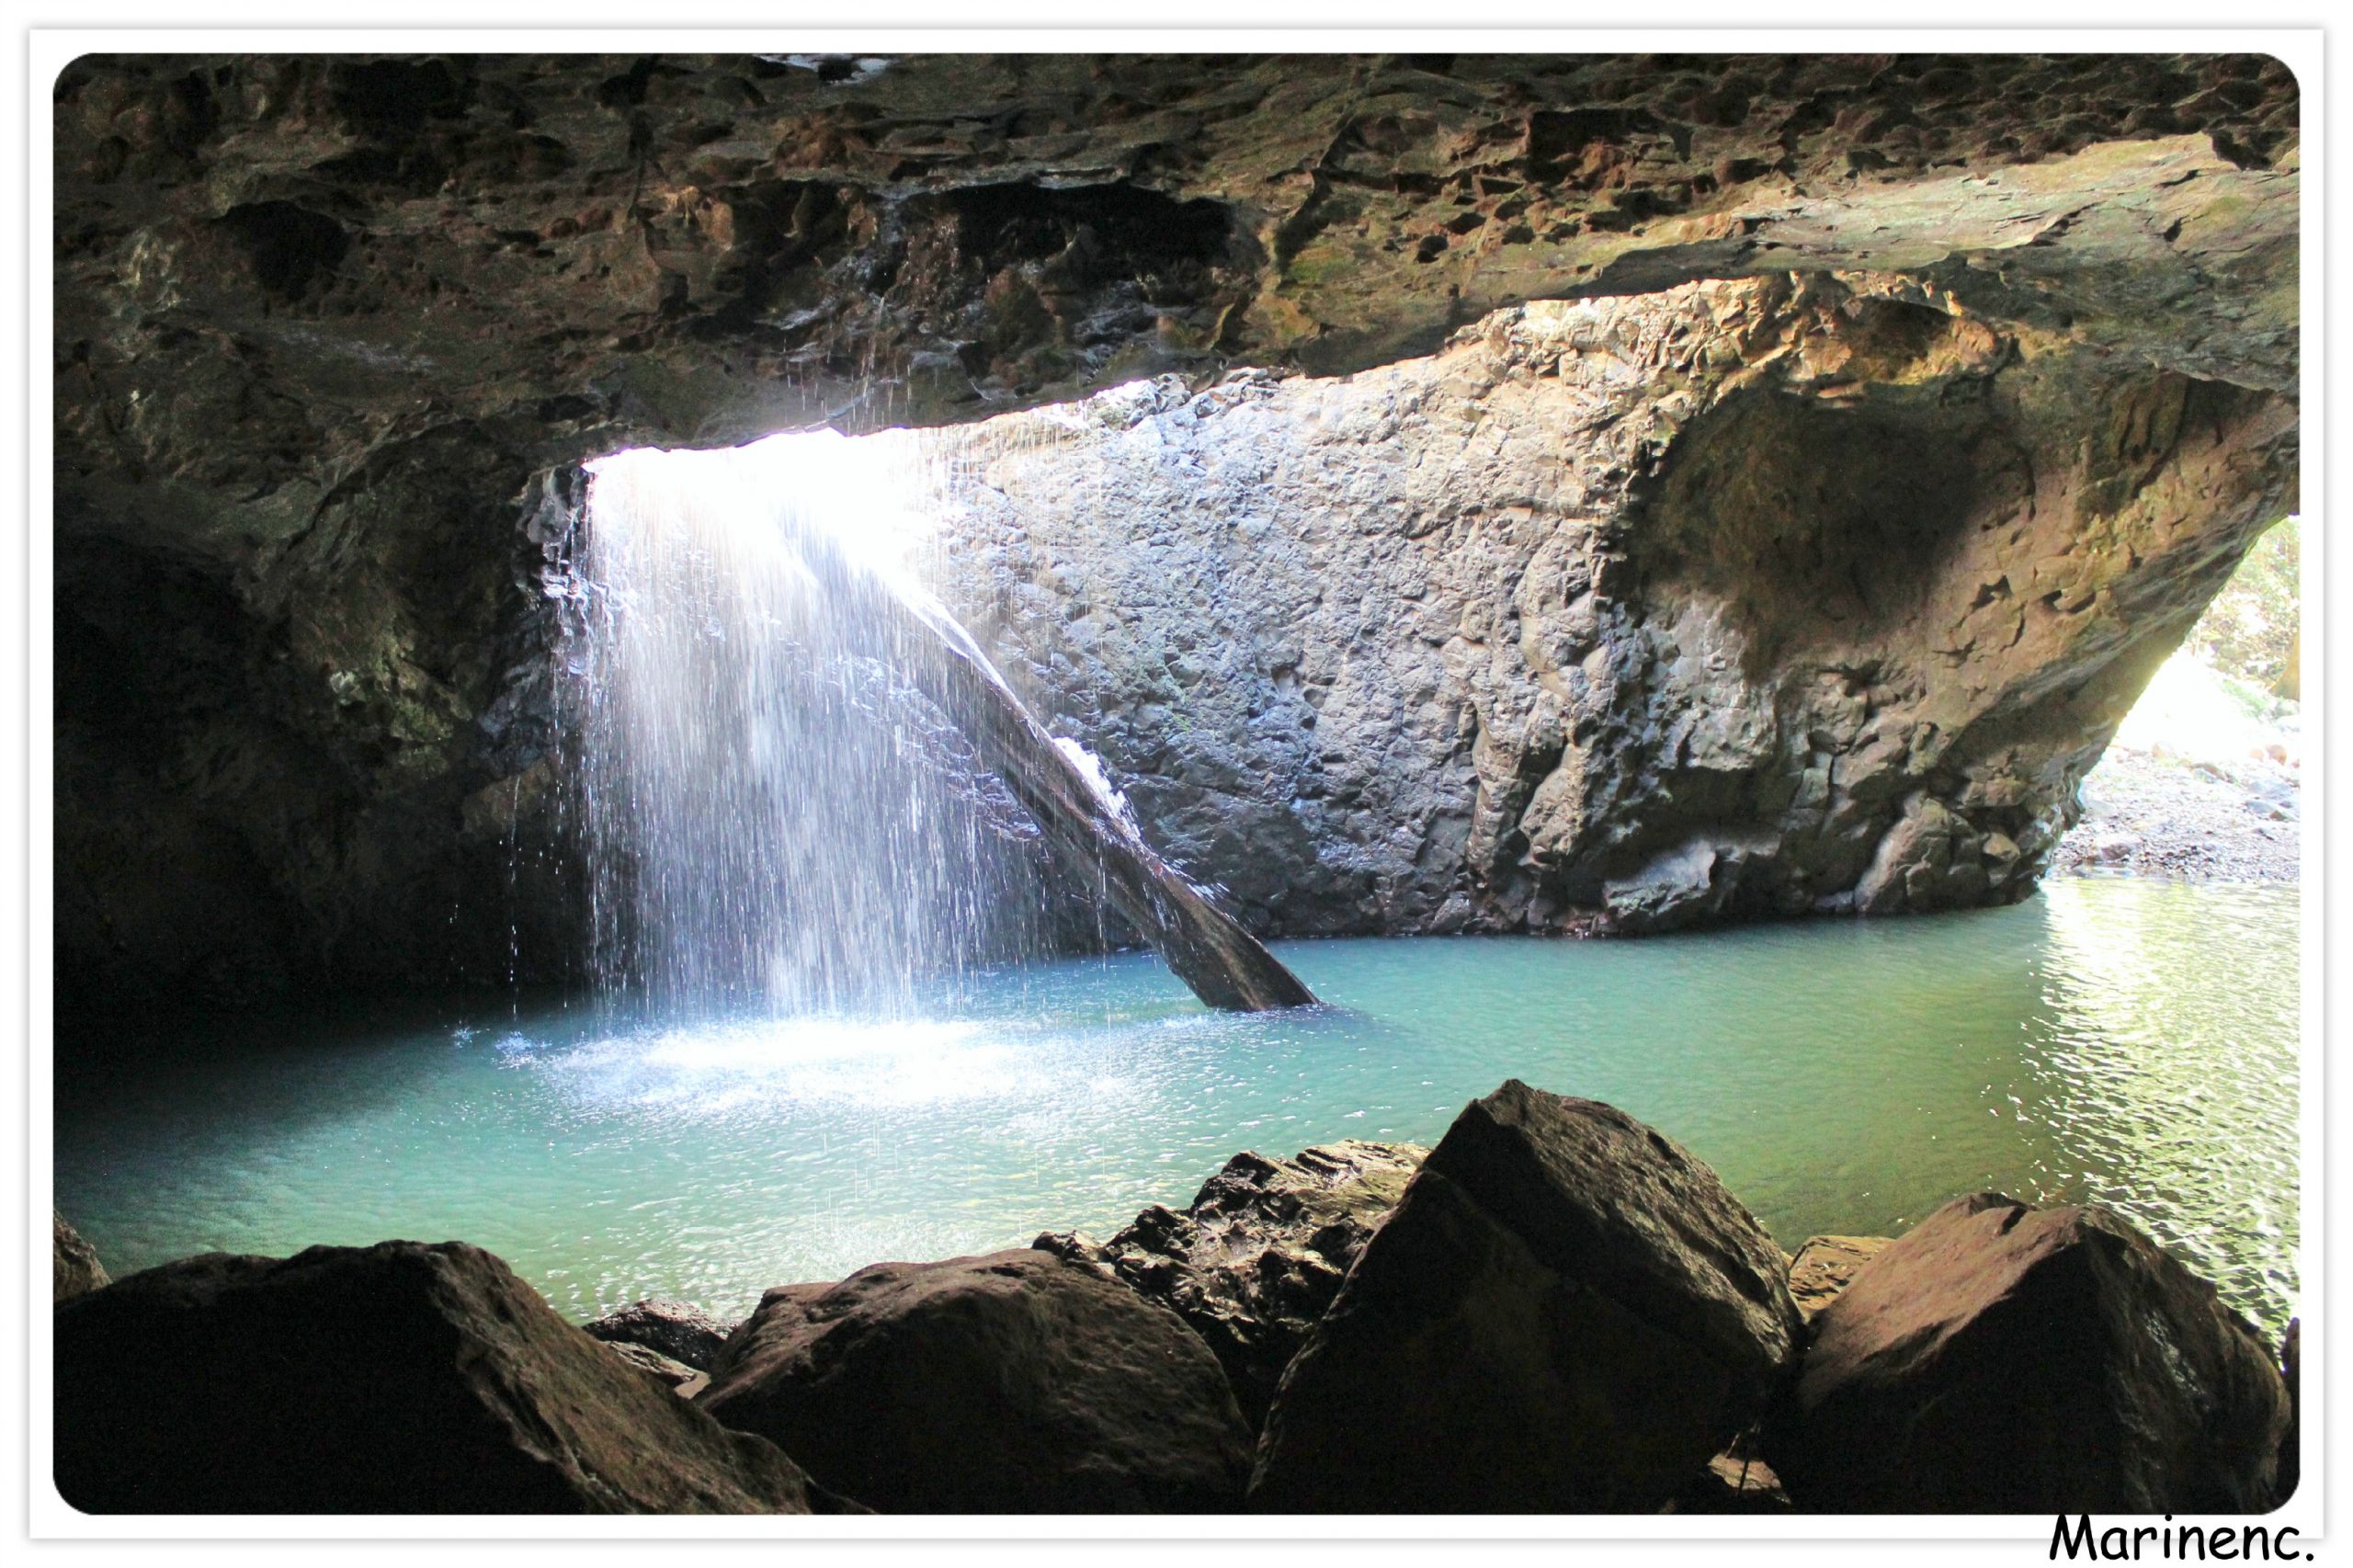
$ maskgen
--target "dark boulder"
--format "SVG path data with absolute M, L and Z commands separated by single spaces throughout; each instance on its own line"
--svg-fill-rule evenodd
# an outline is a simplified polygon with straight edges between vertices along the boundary
M 1837 1235 L 1815 1235 L 1802 1243 L 1792 1259 L 1790 1270 L 1790 1292 L 1809 1322 L 1850 1284 L 1860 1268 L 1891 1243 L 1887 1238 Z
M 1610 1106 L 1541 1093 L 1514 1080 L 1462 1112 L 1355 1264 L 1336 1299 L 1283 1378 L 1261 1443 L 1251 1503 L 1258 1510 L 1326 1512 L 1655 1512 L 1753 1421 L 1786 1376 L 1802 1331 L 1781 1253 L 1709 1168 L 1661 1134 Z
M 1248 1434 L 1214 1357 L 1175 1316 L 1094 1270 L 1031 1248 L 934 1263 L 874 1265 L 835 1285 L 798 1285 L 768 1290 L 752 1319 L 731 1338 L 698 1405 L 721 1420 L 782 1444 L 822 1483 L 887 1512 L 989 1513 L 1209 1512 L 1239 1506 L 1249 1468 Z
M 496 1257 L 466 1244 L 389 1242 L 367 1248 L 314 1247 L 287 1260 L 211 1254 L 152 1268 L 55 1309 L 55 1484 L 67 1502 L 86 1513 L 801 1513 L 835 1507 L 772 1443 L 723 1427 L 565 1322 Z
M 695 1369 L 709 1370 L 733 1326 L 694 1304 L 650 1297 L 618 1309 L 582 1325 L 591 1336 L 609 1342 L 640 1345 Z
M 2268 1506 L 2290 1399 L 2263 1341 L 2213 1290 L 2122 1219 L 2097 1208 L 2036 1208 L 1991 1192 L 1949 1202 L 1870 1261 L 1817 1319 L 1801 1378 L 1767 1425 L 1763 1451 L 1802 1511 L 2184 1514 L 2253 1511 Z
M 53 1302 L 61 1302 L 107 1287 L 110 1281 L 94 1249 L 61 1215 L 53 1210 Z
M 1214 1352 L 1253 1430 L 1262 1426 L 1282 1372 L 1333 1300 L 1356 1256 L 1398 1200 L 1427 1151 L 1409 1144 L 1346 1141 L 1305 1150 L 1290 1160 L 1240 1153 L 1211 1178 L 1183 1212 L 1154 1205 L 1104 1244 L 1075 1233 L 1040 1235 L 1035 1246 L 1106 1270 L 1142 1294 L 1174 1310 Z

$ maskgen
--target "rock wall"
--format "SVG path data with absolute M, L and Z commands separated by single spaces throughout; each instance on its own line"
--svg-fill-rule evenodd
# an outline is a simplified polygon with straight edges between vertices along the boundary
M 559 977 L 575 951 L 551 782 L 539 548 L 564 508 L 546 482 L 582 459 L 633 444 L 714 444 L 800 426 L 955 425 L 1158 373 L 1206 386 L 1233 364 L 1334 376 L 1437 351 L 1453 331 L 1529 301 L 1653 295 L 1695 280 L 1900 271 L 1919 301 L 2100 370 L 2078 392 L 2169 373 L 2188 399 L 2288 392 L 2296 376 L 2299 91 L 2288 69 L 2262 56 L 914 56 L 868 61 L 733 56 L 83 56 L 53 83 L 57 977 L 69 1011 L 131 1000 L 245 1000 L 292 986 Z M 1447 672 L 1449 692 L 1483 683 L 1474 787 L 1421 728 L 1378 733 L 1378 759 L 1321 764 L 1340 792 L 1241 790 L 1307 890 L 1238 889 L 1282 929 L 1358 928 L 1377 918 L 1546 923 L 1688 839 L 1725 781 L 1807 773 L 1733 751 L 1665 764 L 1683 800 L 1669 812 L 1561 802 L 1646 788 L 1658 744 L 1559 744 L 1600 771 L 1573 791 L 1519 676 Z M 1787 419 L 1832 468 L 1847 460 L 1839 432 L 1873 420 L 1873 452 L 1950 426 L 1896 387 L 1852 410 L 1816 393 L 1690 403 L 1727 452 Z M 1777 852 L 1806 873 L 1740 871 L 1740 899 L 1809 903 L 1834 891 L 1878 803 L 1822 849 Z M 1640 621 L 1665 636 L 1671 566 L 1609 546 L 1648 581 Z M 1478 526 L 1515 583 L 1537 554 L 1497 508 Z M 1667 710 L 1628 670 L 1604 710 L 1637 728 Z M 1438 614 L 1427 597 L 1358 604 L 1359 623 Z M 1702 539 L 1692 486 L 1651 537 Z M 1235 732 L 1233 755 L 1302 759 L 1296 741 Z M 2006 723 L 2051 693 L 1965 699 Z M 1170 805 L 1179 854 L 1217 831 Z M 1693 620 L 1672 642 L 1686 665 L 1716 638 Z M 1929 809 L 1915 813 L 1927 844 L 1966 842 Z M 1858 674 L 1867 708 L 1910 703 Z M 1283 711 L 1310 691 L 1302 647 Z M 1328 824 L 1286 826 L 1295 794 Z
M 1066 410 L 990 422 L 955 437 L 962 469 L 932 573 L 941 592 L 1058 723 L 1101 751 L 1172 858 L 1223 886 L 1250 919 L 1276 934 L 1671 926 L 1720 918 L 1949 907 L 2022 897 L 2075 812 L 2075 782 L 2257 530 L 2288 511 L 2295 470 L 2294 409 L 2283 399 L 1989 324 L 1906 278 L 1853 276 L 1688 285 L 1655 296 L 1516 308 L 1467 330 L 1442 354 L 1334 381 L 1243 375 L 1195 394 L 1175 378 L 1131 385 Z

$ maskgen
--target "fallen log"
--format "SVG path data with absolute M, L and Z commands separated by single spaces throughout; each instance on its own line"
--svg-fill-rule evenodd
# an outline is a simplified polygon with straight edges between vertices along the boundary
M 1097 893 L 1146 938 L 1176 974 L 1207 1005 L 1226 1010 L 1255 1011 L 1315 1004 L 1315 995 L 1259 941 L 1147 845 L 1135 823 L 1054 739 L 1009 687 L 964 627 L 931 594 L 847 558 L 835 540 L 817 529 L 802 529 L 795 540 L 802 562 L 825 593 L 856 610 L 841 622 L 870 630 L 878 653 L 959 725 L 974 745 L 981 764 L 994 770 L 1040 828 L 1045 846 L 1063 872 Z

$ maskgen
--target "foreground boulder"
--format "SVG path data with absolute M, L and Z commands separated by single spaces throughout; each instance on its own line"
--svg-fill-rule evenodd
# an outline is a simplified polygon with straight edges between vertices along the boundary
M 1415 1145 L 1347 1140 L 1308 1149 L 1290 1159 L 1271 1159 L 1250 1152 L 1236 1155 L 1200 1189 L 1189 1208 L 1180 1212 L 1155 1204 L 1104 1244 L 1075 1233 L 1040 1235 L 1035 1246 L 1105 1270 L 1142 1294 L 1174 1310 L 1214 1352 L 1253 1430 L 1262 1426 L 1283 1370 L 1330 1304 L 1358 1252 L 1399 1199 L 1427 1151 Z
M 588 1335 L 612 1343 L 638 1345 L 695 1369 L 709 1370 L 733 1326 L 696 1305 L 665 1299 L 647 1298 L 618 1309 L 582 1325 Z
M 1356 1263 L 1338 1296 L 1283 1378 L 1260 1447 L 1251 1506 L 1260 1510 L 1328 1512 L 1655 1512 L 1759 1414 L 1790 1366 L 1802 1329 L 1780 1252 L 1708 1167 L 1656 1131 L 1608 1105 L 1544 1094 L 1515 1080 L 1463 1110 Z
M 767 1291 L 753 1318 L 731 1338 L 698 1405 L 721 1420 L 784 1445 L 822 1483 L 887 1512 L 1206 1512 L 1238 1506 L 1249 1470 L 1248 1435 L 1217 1361 L 1176 1317 L 1092 1269 L 1031 1248 L 934 1263 L 874 1265 L 834 1285 L 795 1285 Z
M 110 1281 L 94 1249 L 61 1215 L 53 1210 L 53 1302 L 61 1302 L 106 1287 Z
M 1763 1450 L 1799 1508 L 1807 1511 L 2184 1514 L 2256 1511 L 2268 1506 L 2289 1395 L 2261 1338 L 2201 1280 L 2125 1221 L 2098 1208 L 2035 1209 L 2000 1194 L 1984 1192 L 1947 1204 L 1870 1261 L 1817 1319 L 1801 1380 L 1768 1425 Z
M 316 1247 L 287 1259 L 210 1254 L 147 1270 L 55 1309 L 55 1484 L 67 1502 L 87 1513 L 802 1513 L 838 1506 L 768 1441 L 726 1429 L 566 1323 L 497 1258 L 468 1244 L 392 1242 L 363 1249 Z

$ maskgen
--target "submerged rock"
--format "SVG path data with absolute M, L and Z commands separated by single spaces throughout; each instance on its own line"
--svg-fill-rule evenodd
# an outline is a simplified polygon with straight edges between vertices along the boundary
M 1420 1146 L 1351 1140 L 1309 1148 L 1290 1160 L 1241 1153 L 1211 1178 L 1183 1212 L 1154 1205 L 1103 1244 L 1075 1233 L 1040 1235 L 1035 1246 L 1106 1270 L 1142 1294 L 1172 1309 L 1209 1345 L 1231 1381 L 1237 1402 L 1254 1429 L 1263 1425 L 1281 1373 L 1339 1290 L 1347 1268 L 1397 1201 L 1427 1152 Z
M 1868 1262 L 1818 1318 L 1801 1379 L 1768 1424 L 1763 1450 L 1801 1509 L 1851 1512 L 2146 1513 L 2253 1512 L 2268 1506 L 2290 1401 L 2265 1344 L 2214 1290 L 2122 1219 L 2097 1208 L 2035 1209 L 1998 1193 L 1981 1193 L 1949 1203 Z
M 1819 1234 L 1807 1239 L 1793 1256 L 1790 1269 L 1790 1291 L 1804 1315 L 1810 1322 L 1847 1287 L 1863 1266 L 1891 1244 L 1888 1238 Z
M 1248 1434 L 1215 1358 L 1176 1318 L 1095 1270 L 1031 1248 L 933 1263 L 873 1265 L 837 1283 L 771 1289 L 750 1321 L 729 1342 L 698 1405 L 721 1420 L 781 1444 L 822 1482 L 889 1513 L 1211 1512 L 1239 1506 L 1249 1470 Z
M 53 1302 L 61 1302 L 104 1288 L 111 1282 L 94 1248 L 61 1215 L 53 1210 L 53 1250 L 52 1266 Z
M 659 1298 L 647 1298 L 617 1309 L 582 1325 L 591 1336 L 612 1343 L 639 1345 L 694 1369 L 708 1371 L 733 1327 L 694 1304 Z
M 390 1242 L 366 1248 L 314 1247 L 288 1259 L 209 1254 L 147 1270 L 56 1309 L 55 1483 L 68 1503 L 85 1513 L 801 1513 L 841 1508 L 768 1441 L 725 1428 L 564 1322 L 498 1258 L 467 1244 Z
M 1709 1167 L 1654 1130 L 1610 1106 L 1542 1093 L 1515 1080 L 1463 1110 L 1357 1261 L 1334 1303 L 1283 1378 L 1260 1445 L 1251 1505 L 1266 1511 L 1472 1512 L 1655 1512 L 1760 1413 L 1790 1366 L 1803 1330 L 1780 1252 Z

